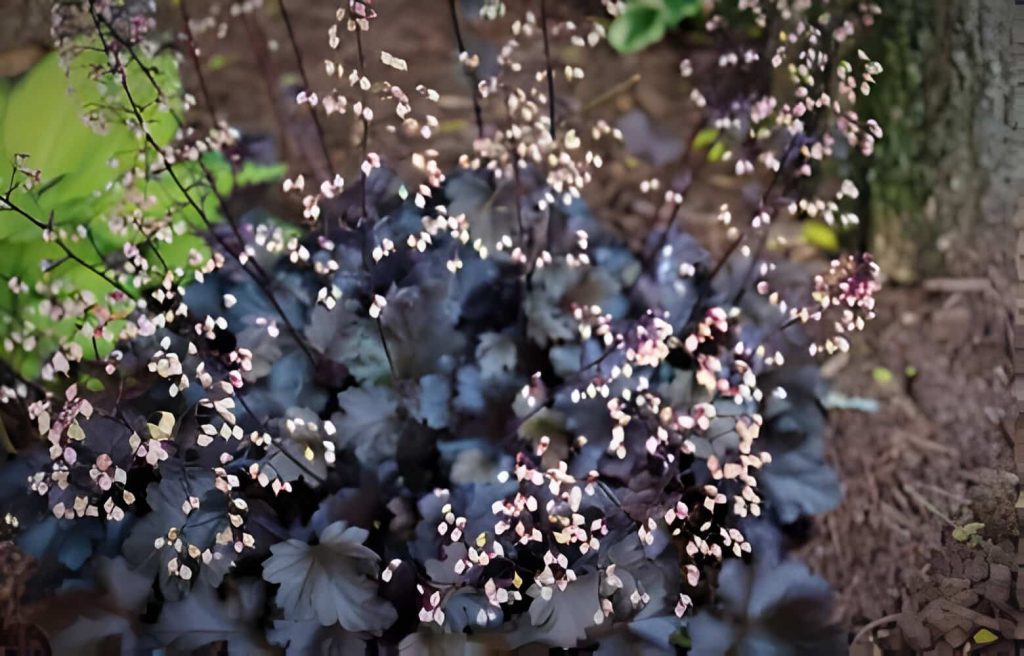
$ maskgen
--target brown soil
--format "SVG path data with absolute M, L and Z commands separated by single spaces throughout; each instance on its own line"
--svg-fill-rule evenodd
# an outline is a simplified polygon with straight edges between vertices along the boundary
M 820 520 L 820 535 L 804 553 L 814 569 L 831 581 L 840 593 L 843 616 L 856 627 L 906 610 L 912 625 L 926 608 L 928 629 L 910 642 L 921 649 L 946 633 L 959 646 L 977 627 L 976 621 L 946 622 L 948 613 L 931 602 L 975 587 L 984 588 L 989 578 L 1005 576 L 1005 585 L 992 589 L 988 608 L 977 609 L 982 593 L 968 593 L 954 603 L 998 616 L 1010 593 L 1009 571 L 1018 538 L 1015 511 L 1017 477 L 1004 471 L 1012 454 L 1012 418 L 1007 415 L 1010 376 L 1006 305 L 991 287 L 985 291 L 928 291 L 919 288 L 891 289 L 882 293 L 878 319 L 851 352 L 850 356 L 827 363 L 835 390 L 850 396 L 878 398 L 879 412 L 834 411 L 831 457 L 846 487 L 843 505 Z M 954 530 L 974 522 L 982 523 L 977 547 L 955 540 Z M 999 571 L 989 572 L 993 562 Z

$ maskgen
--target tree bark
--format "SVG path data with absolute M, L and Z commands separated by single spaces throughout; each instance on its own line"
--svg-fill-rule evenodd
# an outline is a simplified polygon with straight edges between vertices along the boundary
M 883 13 L 865 50 L 881 60 L 885 68 L 876 91 L 866 100 L 863 115 L 877 118 L 887 132 L 867 173 L 867 212 L 870 244 L 890 277 L 904 283 L 924 277 L 957 272 L 961 240 L 972 241 L 976 231 L 1005 220 L 1010 212 L 1007 173 L 1009 114 L 1009 49 L 1012 0 L 881 0 Z

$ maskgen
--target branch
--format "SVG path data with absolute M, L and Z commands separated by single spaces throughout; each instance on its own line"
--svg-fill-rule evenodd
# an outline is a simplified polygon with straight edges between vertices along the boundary
M 188 190 L 175 172 L 173 163 L 163 157 L 165 169 L 188 203 L 211 232 L 210 233 L 237 262 L 244 272 L 251 276 L 281 319 L 286 328 L 312 364 L 316 364 L 316 359 L 299 332 L 291 322 L 270 289 L 247 267 L 245 262 L 224 241 L 216 232 L 212 223 L 204 211 L 192 197 Z M 116 58 L 111 64 L 111 73 L 118 78 L 132 112 L 144 137 L 145 142 L 159 154 L 163 151 L 146 126 L 145 120 L 128 84 L 125 68 Z M 94 0 L 89 0 L 89 10 L 105 52 L 111 52 L 102 28 L 101 20 L 96 12 Z M 241 244 L 245 241 L 236 224 L 229 220 L 230 224 Z M 258 264 L 253 261 L 253 267 L 266 279 L 266 275 Z M 217 192 L 211 177 L 211 186 L 224 207 L 224 201 Z M 209 176 L 208 170 L 204 166 L 204 171 Z
M 303 86 L 307 92 L 312 89 L 303 62 L 302 55 L 297 42 L 289 15 L 285 5 L 285 0 L 277 0 L 280 10 L 298 67 Z M 310 103 L 309 110 L 313 120 L 318 137 L 322 153 L 332 178 L 336 175 L 327 144 L 325 134 L 317 112 L 314 106 Z
M 549 128 L 552 139 L 554 140 L 556 136 L 556 126 L 555 87 L 549 41 L 547 5 L 546 0 L 540 0 L 541 16 L 541 22 L 548 89 Z
M 122 284 L 83 259 L 68 247 L 64 241 L 54 233 L 56 237 L 53 241 L 66 255 L 70 259 L 100 278 L 131 299 L 136 300 L 136 296 L 132 293 Z M 44 232 L 51 230 L 50 226 L 38 220 L 13 202 L 8 192 L 0 198 L 7 207 L 27 220 Z
M 207 110 L 211 123 L 211 127 L 216 127 L 217 123 L 217 119 L 211 97 L 202 70 L 193 33 L 190 24 L 190 17 L 187 9 L 185 0 L 181 0 L 178 2 L 184 26 L 188 51 L 198 78 L 201 94 L 203 98 L 203 103 Z
M 468 53 L 461 31 L 456 8 L 455 0 L 449 0 L 449 9 L 457 45 L 459 59 L 463 64 L 467 76 L 471 83 L 471 96 L 473 105 L 478 138 L 483 138 L 484 134 L 483 126 L 482 111 L 477 91 L 478 83 L 476 72 L 469 69 L 464 59 L 468 56 Z

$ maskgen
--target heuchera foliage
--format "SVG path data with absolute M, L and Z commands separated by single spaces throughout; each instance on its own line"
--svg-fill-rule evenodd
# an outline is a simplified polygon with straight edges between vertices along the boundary
M 877 13 L 869 6 L 854 14 L 751 1 L 732 21 L 771 35 L 766 43 L 727 50 L 708 69 L 784 70 L 790 98 L 693 88 L 689 99 L 706 114 L 699 142 L 713 143 L 738 176 L 761 176 L 765 192 L 745 219 L 741 205 L 719 211 L 730 246 L 715 256 L 676 224 L 685 190 L 648 180 L 642 193 L 661 195 L 671 217 L 631 248 L 580 200 L 595 170 L 621 150 L 621 133 L 606 122 L 559 114 L 555 83 L 568 89 L 583 69 L 553 65 L 553 47 L 601 48 L 604 23 L 579 25 L 499 2 L 483 3 L 485 17 L 510 23 L 512 34 L 485 76 L 479 57 L 465 52 L 454 2 L 451 14 L 477 117 L 478 139 L 450 171 L 430 146 L 437 92 L 366 77 L 371 56 L 399 78 L 410 74 L 408 61 L 370 44 L 378 12 L 370 0 L 351 0 L 328 31 L 331 47 L 358 40 L 358 57 L 324 64 L 343 90 L 300 92 L 322 134 L 339 115 L 353 116 L 363 129 L 356 182 L 346 185 L 326 149 L 323 181 L 296 174 L 282 186 L 302 199 L 304 219 L 287 225 L 231 212 L 208 152 L 226 153 L 235 175 L 244 157 L 237 133 L 221 124 L 205 135 L 187 125 L 191 96 L 176 107 L 151 71 L 154 24 L 143 6 L 91 0 L 59 5 L 55 30 L 69 67 L 98 45 L 107 56 L 88 65 L 106 100 L 98 116 L 129 125 L 140 155 L 109 188 L 125 198 L 102 215 L 126 240 L 115 255 L 82 251 L 88 236 L 33 213 L 23 200 L 46 175 L 20 155 L 3 201 L 2 219 L 35 228 L 103 292 L 48 291 L 54 271 L 31 291 L 57 323 L 69 321 L 85 340 L 56 345 L 36 377 L 3 370 L 4 419 L 21 420 L 17 454 L 2 470 L 0 495 L 8 531 L 39 562 L 25 612 L 46 630 L 57 653 L 160 648 L 182 653 L 220 643 L 231 653 L 331 653 L 464 653 L 472 642 L 496 648 L 591 646 L 599 653 L 838 653 L 845 641 L 830 625 L 828 587 L 785 553 L 785 529 L 838 503 L 838 482 L 823 461 L 822 381 L 811 356 L 847 348 L 846 336 L 871 316 L 878 271 L 867 255 L 845 256 L 795 292 L 786 268 L 765 261 L 768 225 L 781 213 L 847 224 L 856 218 L 839 204 L 857 193 L 848 181 L 821 198 L 805 182 L 839 146 L 869 151 L 879 131 L 851 108 L 877 71 L 863 53 L 855 64 L 838 58 L 844 41 Z M 408 158 L 421 179 L 401 179 L 371 144 L 375 123 L 388 123 L 422 146 Z M 162 103 L 180 125 L 172 146 L 154 139 L 146 115 Z M 185 60 L 202 69 L 191 39 L 218 21 L 185 17 Z M 161 257 L 179 235 L 204 238 L 181 265 Z M 7 352 L 33 351 L 37 328 L 25 322 Z M 529 52 L 543 52 L 541 71 L 523 69 Z M 730 30 L 728 19 L 704 16 L 709 31 Z M 143 193 L 153 185 L 165 191 L 159 204 Z M 29 292 L 13 277 L 11 293 Z

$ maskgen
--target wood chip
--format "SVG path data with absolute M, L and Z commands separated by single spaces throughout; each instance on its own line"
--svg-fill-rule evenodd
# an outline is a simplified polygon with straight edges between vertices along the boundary
M 925 280 L 922 285 L 925 290 L 930 292 L 953 293 L 985 293 L 994 291 L 990 280 L 986 278 L 932 278 L 934 279 Z

